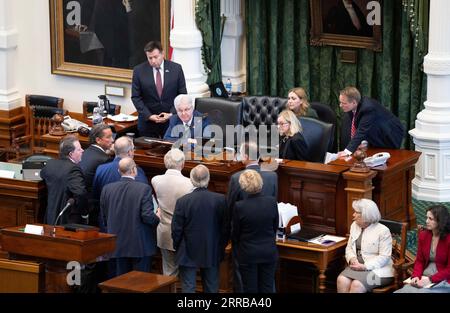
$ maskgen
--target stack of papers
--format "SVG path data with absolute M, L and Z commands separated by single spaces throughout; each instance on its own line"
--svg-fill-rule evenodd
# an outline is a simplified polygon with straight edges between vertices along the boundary
M 107 115 L 107 119 L 108 118 L 112 120 L 117 122 L 121 122 L 134 121 L 138 119 L 138 116 L 124 114 L 122 113 L 121 113 L 117 115 Z
M 404 284 L 410 284 L 412 280 L 412 278 L 410 277 L 403 281 Z M 436 283 L 431 283 L 427 285 L 422 288 L 430 288 L 434 286 L 435 284 Z
M 330 235 L 320 235 L 320 236 L 310 239 L 308 242 L 321 245 L 328 246 L 332 245 L 338 242 L 342 241 L 346 239 L 345 237 L 342 237 Z
M 279 228 L 285 228 L 293 217 L 298 216 L 298 212 L 297 207 L 291 204 L 287 203 L 280 202 L 279 204 L 278 202 L 279 222 Z M 298 223 L 294 225 L 291 225 L 291 233 L 294 233 L 300 231 L 301 227 L 299 223 Z

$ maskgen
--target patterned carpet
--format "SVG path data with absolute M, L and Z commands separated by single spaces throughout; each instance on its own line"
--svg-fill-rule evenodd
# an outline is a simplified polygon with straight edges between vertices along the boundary
M 426 209 L 430 206 L 437 204 L 441 204 L 445 206 L 450 209 L 450 203 L 436 203 L 424 201 L 417 200 L 413 198 L 412 201 L 413 208 L 415 213 L 418 225 L 425 225 L 426 217 Z M 407 247 L 408 255 L 414 256 L 416 252 L 417 248 L 417 234 L 416 230 L 412 230 L 408 232 L 407 240 L 408 242 Z

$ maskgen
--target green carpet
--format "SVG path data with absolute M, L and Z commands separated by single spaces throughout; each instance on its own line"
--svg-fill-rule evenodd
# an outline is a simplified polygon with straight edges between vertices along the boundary
M 417 200 L 413 198 L 412 201 L 413 208 L 416 216 L 417 225 L 425 225 L 426 219 L 426 209 L 433 205 L 440 204 L 445 206 L 450 209 L 450 203 L 437 203 Z M 408 232 L 407 240 L 408 242 L 407 249 L 412 255 L 416 255 L 417 245 L 417 230 L 412 230 Z

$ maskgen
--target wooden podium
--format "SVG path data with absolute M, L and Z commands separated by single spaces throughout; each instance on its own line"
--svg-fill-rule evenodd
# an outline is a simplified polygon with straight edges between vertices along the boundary
M 81 264 L 88 264 L 96 261 L 97 257 L 115 250 L 115 235 L 96 232 L 91 232 L 83 239 L 79 239 L 81 235 L 77 232 L 66 231 L 60 226 L 56 226 L 56 234 L 54 231 L 54 226 L 48 225 L 44 225 L 44 235 L 37 235 L 24 233 L 24 227 L 13 227 L 1 229 L 1 238 L 0 236 L 2 250 L 8 252 L 10 259 L 36 261 L 45 265 L 45 292 L 72 292 L 72 287 L 67 284 L 66 277 L 69 271 L 66 268 L 68 262 L 75 261 Z

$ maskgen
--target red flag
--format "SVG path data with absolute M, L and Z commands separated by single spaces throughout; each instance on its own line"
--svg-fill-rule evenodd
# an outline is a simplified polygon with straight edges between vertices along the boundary
M 170 41 L 170 33 L 172 30 L 174 26 L 174 0 L 171 0 L 170 13 L 170 22 L 169 39 L 169 44 L 168 59 L 171 60 L 172 60 L 173 50 L 173 48 Z

